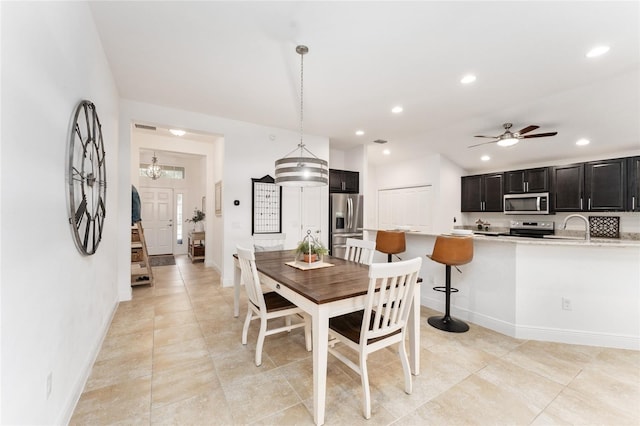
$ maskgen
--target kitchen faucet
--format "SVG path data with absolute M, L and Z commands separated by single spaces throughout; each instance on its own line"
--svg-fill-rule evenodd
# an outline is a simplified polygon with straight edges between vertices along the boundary
M 585 236 L 585 240 L 589 241 L 590 239 L 590 226 L 589 221 L 585 216 L 578 214 L 572 214 L 568 216 L 564 219 L 563 225 L 563 229 L 566 229 L 567 225 L 567 223 L 570 219 L 574 217 L 582 219 L 585 223 L 586 231 Z

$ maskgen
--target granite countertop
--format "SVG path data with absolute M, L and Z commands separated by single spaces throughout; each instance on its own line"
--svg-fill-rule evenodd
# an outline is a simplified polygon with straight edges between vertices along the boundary
M 478 234 L 474 234 L 474 239 L 480 241 L 489 241 L 503 243 L 510 243 L 557 246 L 590 246 L 613 247 L 640 247 L 640 240 L 604 238 L 592 238 L 588 241 L 581 237 L 576 237 L 555 235 L 547 238 L 523 237 L 508 236 L 508 235 L 493 236 Z
M 640 234 L 634 233 L 621 233 L 621 238 L 617 239 L 613 238 L 592 238 L 588 241 L 584 239 L 584 231 L 564 231 L 548 237 L 543 238 L 510 236 L 507 229 L 500 229 L 496 228 L 495 230 L 481 231 L 470 229 L 475 240 L 480 241 L 489 241 L 503 243 L 511 243 L 535 245 L 566 246 L 593 246 L 616 247 L 640 247 Z M 408 235 L 423 236 L 454 235 L 452 234 L 441 234 L 430 232 L 423 232 L 406 229 L 395 229 L 391 231 L 404 231 Z M 366 228 L 365 231 L 372 231 L 376 233 L 377 229 Z M 467 227 L 459 229 L 469 229 Z

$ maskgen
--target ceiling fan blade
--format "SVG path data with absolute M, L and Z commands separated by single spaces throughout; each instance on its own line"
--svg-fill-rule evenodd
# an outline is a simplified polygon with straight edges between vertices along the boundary
M 535 130 L 539 128 L 539 126 L 534 125 L 530 125 L 526 127 L 517 132 L 518 134 L 522 135 L 531 131 Z
M 485 138 L 498 139 L 501 137 L 499 136 L 488 136 L 478 135 L 473 136 L 479 138 Z
M 487 144 L 496 143 L 499 141 L 497 140 L 492 141 L 484 142 L 468 146 L 468 148 L 471 148 Z
M 547 133 L 543 133 L 528 135 L 523 136 L 520 138 L 531 138 L 546 137 L 553 136 L 557 135 L 558 132 L 551 132 Z

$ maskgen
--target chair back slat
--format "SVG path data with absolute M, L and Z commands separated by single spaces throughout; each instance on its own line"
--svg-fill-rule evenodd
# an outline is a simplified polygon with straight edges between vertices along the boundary
M 249 301 L 262 310 L 266 310 L 263 293 L 255 263 L 255 254 L 253 250 L 244 248 L 237 246 L 238 258 L 241 270 L 241 275 Z
M 347 238 L 346 243 L 346 250 L 343 259 L 369 265 L 372 263 L 376 245 L 375 241 L 362 240 L 351 238 Z
M 370 339 L 388 335 L 404 328 L 410 312 L 414 291 L 422 261 L 421 257 L 410 260 L 392 263 L 370 264 L 369 275 L 370 279 L 361 333 L 360 345 L 366 345 Z
M 254 234 L 253 239 L 254 251 L 276 251 L 285 249 L 286 233 L 273 233 L 271 234 Z

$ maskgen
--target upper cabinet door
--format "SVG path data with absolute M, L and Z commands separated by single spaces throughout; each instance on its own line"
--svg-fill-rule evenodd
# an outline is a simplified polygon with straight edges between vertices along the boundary
M 461 212 L 477 212 L 482 211 L 482 194 L 483 176 L 466 176 L 461 178 Z
M 640 156 L 628 158 L 627 163 L 627 210 L 636 212 L 640 211 Z
M 519 170 L 515 171 L 509 171 L 504 173 L 505 185 L 505 194 L 524 193 L 525 191 L 525 170 Z
M 554 211 L 583 211 L 585 207 L 584 200 L 584 164 L 575 164 L 563 166 L 555 166 L 552 170 L 554 185 Z
M 585 186 L 587 202 L 586 210 L 591 211 L 624 211 L 626 203 L 626 158 L 621 159 L 605 160 L 585 163 Z
M 503 173 L 498 174 L 484 175 L 484 211 L 491 212 L 503 212 Z
M 526 192 L 545 192 L 549 191 L 549 167 L 545 167 L 541 168 L 531 169 L 526 171 Z

